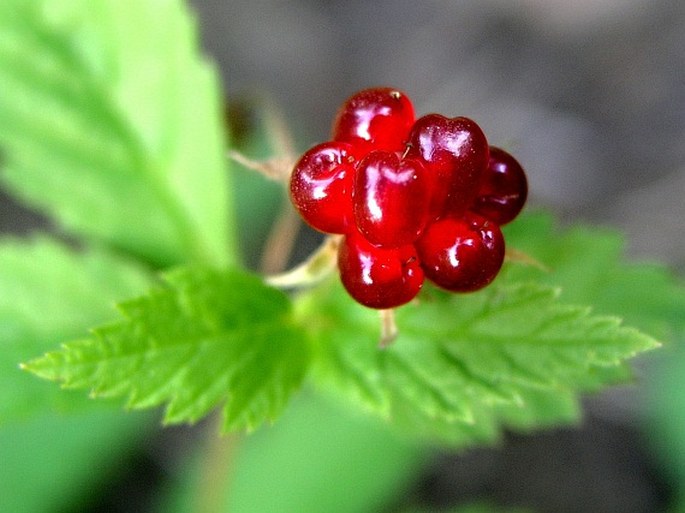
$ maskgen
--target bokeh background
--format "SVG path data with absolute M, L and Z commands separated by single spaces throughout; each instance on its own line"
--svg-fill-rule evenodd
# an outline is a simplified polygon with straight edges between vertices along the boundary
M 553 210 L 564 222 L 583 222 L 613 226 L 625 232 L 630 259 L 664 262 L 682 275 L 685 266 L 685 3 L 680 0 L 391 0 L 369 1 L 303 0 L 194 0 L 206 51 L 217 62 L 229 102 L 250 104 L 256 97 L 269 99 L 281 109 L 301 150 L 328 137 L 331 120 L 339 103 L 358 89 L 376 85 L 390 85 L 407 91 L 419 113 L 438 112 L 471 117 L 482 126 L 492 143 L 511 149 L 527 170 L 532 204 Z M 653 390 L 664 372 L 658 357 L 639 362 L 639 383 L 587 399 L 587 416 L 580 427 L 508 436 L 499 447 L 457 453 L 438 451 L 421 473 L 409 480 L 398 496 L 436 508 L 485 497 L 501 504 L 525 505 L 542 512 L 644 513 L 668 510 L 679 494 L 678 473 L 667 469 L 659 450 L 661 434 L 649 409 Z M 164 484 L 177 465 L 176 457 L 198 440 L 197 429 L 176 428 L 154 433 L 129 461 L 133 473 L 117 474 L 121 482 L 108 490 L 109 499 L 94 502 L 92 511 L 134 511 Z M 0 231 L 23 233 L 45 224 L 41 217 L 1 195 L 0 200 Z M 378 511 L 395 511 L 391 504 Z
M 283 109 L 303 148 L 327 138 L 337 105 L 356 90 L 375 85 L 390 85 L 407 91 L 419 113 L 437 112 L 471 117 L 479 123 L 492 142 L 510 148 L 524 164 L 529 175 L 533 203 L 549 206 L 569 219 L 581 219 L 618 226 L 628 233 L 632 254 L 682 266 L 685 250 L 682 224 L 685 214 L 685 4 L 678 0 L 397 0 L 363 1 L 305 0 L 287 1 L 195 0 L 207 50 L 218 62 L 228 94 L 235 97 L 257 91 L 270 95 Z

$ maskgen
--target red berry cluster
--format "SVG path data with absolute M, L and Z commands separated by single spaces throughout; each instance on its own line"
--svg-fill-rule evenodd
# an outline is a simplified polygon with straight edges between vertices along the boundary
M 473 121 L 464 117 L 449 118 L 432 113 L 416 119 L 412 103 L 404 93 L 392 88 L 374 88 L 358 92 L 343 103 L 334 121 L 332 140 L 311 148 L 298 161 L 291 176 L 290 191 L 292 202 L 308 224 L 322 232 L 345 235 L 339 247 L 338 262 L 342 283 L 353 298 L 367 307 L 382 309 L 395 307 L 411 301 L 422 287 L 424 276 L 440 287 L 455 292 L 475 291 L 489 284 L 500 270 L 504 257 L 504 240 L 499 227 L 516 218 L 527 198 L 527 182 L 523 169 L 513 157 L 499 148 L 490 147 L 480 127 Z

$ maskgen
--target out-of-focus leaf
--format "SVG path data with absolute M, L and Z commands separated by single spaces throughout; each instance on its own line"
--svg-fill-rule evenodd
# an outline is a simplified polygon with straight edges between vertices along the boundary
M 38 415 L 27 421 L 15 422 L 0 427 L 0 511 L 23 513 L 59 513 L 79 510 L 79 505 L 94 502 L 93 495 L 107 488 L 107 481 L 126 469 L 120 468 L 137 440 L 150 429 L 150 416 L 138 414 L 128 415 L 109 409 L 92 410 L 68 417 L 52 414 Z
M 221 126 L 219 87 L 215 72 L 199 54 L 195 23 L 180 0 L 44 0 L 4 0 L 0 6 L 0 143 L 4 167 L 0 176 L 5 185 L 24 200 L 53 216 L 64 227 L 76 234 L 97 238 L 162 266 L 193 260 L 218 264 L 234 262 L 236 249 L 232 238 L 224 137 Z

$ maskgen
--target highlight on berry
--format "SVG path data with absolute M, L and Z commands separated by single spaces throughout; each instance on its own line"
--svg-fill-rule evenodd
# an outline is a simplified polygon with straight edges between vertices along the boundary
M 500 226 L 515 220 L 525 204 L 528 187 L 524 170 L 514 157 L 502 149 L 490 146 L 481 128 L 471 118 L 449 117 L 433 113 L 417 118 L 411 101 L 405 93 L 393 88 L 381 87 L 362 90 L 348 98 L 339 109 L 333 123 L 331 140 L 315 146 L 304 153 L 295 165 L 290 178 L 290 196 L 293 204 L 306 223 L 320 232 L 342 235 L 337 256 L 340 279 L 350 295 L 361 304 L 375 309 L 389 309 L 408 303 L 420 292 L 425 278 L 444 289 L 455 292 L 471 292 L 485 287 L 495 279 L 504 261 L 505 245 Z

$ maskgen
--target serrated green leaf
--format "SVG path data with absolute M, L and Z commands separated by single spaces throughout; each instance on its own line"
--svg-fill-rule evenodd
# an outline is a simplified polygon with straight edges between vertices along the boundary
M 46 238 L 35 238 L 29 241 L 5 240 L 0 243 L 0 423 L 47 409 L 70 409 L 83 406 L 84 401 L 74 393 L 61 392 L 20 370 L 19 363 L 54 348 L 63 340 L 85 334 L 89 326 L 104 322 L 115 317 L 114 301 L 143 292 L 153 280 L 143 269 L 122 258 L 102 250 L 92 248 L 81 252 L 77 252 L 53 240 Z
M 220 120 L 220 90 L 214 70 L 198 54 L 196 27 L 180 0 L 44 0 L 3 0 L 0 7 L 0 148 L 5 159 L 1 177 L 6 186 L 30 204 L 54 216 L 62 226 L 74 233 L 103 240 L 161 266 L 190 260 L 214 263 L 230 263 L 235 258 L 228 207 L 228 188 L 223 135 Z
M 504 271 L 512 281 L 529 280 L 561 287 L 563 300 L 578 304 L 590 304 L 596 312 L 621 316 L 627 323 L 645 331 L 660 339 L 670 338 L 675 331 L 685 329 L 685 286 L 665 266 L 654 263 L 634 263 L 625 261 L 625 241 L 616 230 L 578 225 L 563 229 L 555 223 L 549 214 L 535 213 L 525 215 L 504 228 L 508 247 L 521 251 L 545 265 L 550 270 L 544 271 L 534 266 L 520 265 L 507 265 Z
M 651 416 L 648 421 L 649 434 L 647 438 L 657 455 L 662 455 L 665 472 L 676 472 L 672 477 L 674 486 L 681 486 L 685 472 L 682 468 L 683 454 L 683 415 L 685 403 L 683 376 L 683 335 L 685 331 L 685 289 L 683 281 L 663 265 L 652 263 L 632 263 L 624 261 L 625 241 L 616 231 L 608 228 L 599 229 L 586 226 L 574 226 L 563 228 L 546 213 L 526 214 L 505 228 L 508 245 L 522 251 L 550 268 L 548 273 L 534 267 L 521 265 L 510 265 L 505 271 L 510 279 L 524 279 L 557 284 L 563 287 L 562 298 L 576 302 L 592 302 L 595 311 L 621 315 L 628 323 L 668 342 L 662 353 L 650 359 L 650 379 L 645 382 L 640 399 Z
M 167 275 L 167 286 L 138 299 L 120 304 L 123 321 L 93 330 L 93 338 L 67 343 L 62 350 L 50 353 L 28 364 L 28 369 L 45 378 L 60 381 L 68 388 L 90 388 L 94 396 L 128 396 L 128 407 L 145 408 L 167 403 L 165 422 L 172 423 L 197 421 L 224 400 L 224 426 L 225 430 L 252 429 L 264 421 L 274 419 L 300 384 L 308 367 L 309 356 L 307 340 L 292 320 L 289 300 L 284 294 L 263 284 L 257 277 L 235 271 L 223 272 L 200 268 L 182 268 Z
M 623 360 L 659 345 L 655 340 L 631 328 L 623 327 L 616 318 L 592 315 L 589 310 L 559 303 L 555 289 L 532 284 L 512 284 L 503 279 L 487 289 L 470 295 L 449 294 L 433 289 L 427 290 L 421 301 L 397 310 L 400 337 L 386 350 L 378 350 L 379 322 L 377 313 L 355 304 L 338 285 L 329 285 L 305 298 L 300 310 L 318 340 L 317 381 L 416 434 L 434 436 L 457 445 L 495 438 L 502 424 L 525 427 L 571 420 L 577 412 L 575 396 L 578 392 L 598 389 L 624 375 Z

